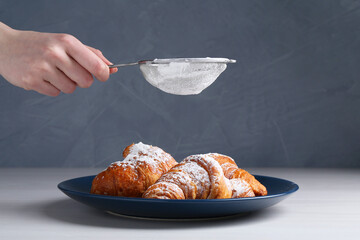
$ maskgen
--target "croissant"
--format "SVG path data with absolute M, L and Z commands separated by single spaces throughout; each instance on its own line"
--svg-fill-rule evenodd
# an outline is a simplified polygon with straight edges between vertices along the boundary
M 245 197 L 250 197 L 254 195 L 249 184 L 240 179 L 236 179 L 230 180 L 226 178 L 220 165 L 210 154 L 199 154 L 187 157 L 182 162 L 175 166 L 162 176 L 160 178 L 156 183 L 148 188 L 143 195 L 144 198 L 167 199 L 213 199 Z
M 115 196 L 136 197 L 141 197 L 145 190 L 159 179 L 161 175 L 168 171 L 172 167 L 176 165 L 177 163 L 172 156 L 156 146 L 147 145 L 140 142 L 140 143 L 130 145 L 124 149 L 123 154 L 124 160 L 112 163 L 107 169 L 97 175 L 92 182 L 91 193 L 98 194 Z
M 263 196 L 267 195 L 267 191 L 266 187 L 261 184 L 260 182 L 255 179 L 255 177 L 246 171 L 238 167 L 236 163 L 231 157 L 224 155 L 216 153 L 211 153 L 210 155 L 220 164 L 223 170 L 225 176 L 230 179 L 241 179 L 247 182 L 251 187 L 251 188 L 255 194 L 255 196 Z

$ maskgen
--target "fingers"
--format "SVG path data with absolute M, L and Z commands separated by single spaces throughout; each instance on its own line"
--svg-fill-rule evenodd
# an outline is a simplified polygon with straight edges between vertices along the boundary
M 54 63 L 58 69 L 70 79 L 74 82 L 80 87 L 83 88 L 87 88 L 91 86 L 93 82 L 93 77 L 89 72 L 73 59 L 66 54 L 65 52 L 60 52 L 61 55 L 58 60 L 54 62 Z
M 38 87 L 34 90 L 42 94 L 49 96 L 55 97 L 59 95 L 60 94 L 60 90 L 53 86 L 52 84 L 45 80 L 44 80 L 37 86 Z
M 86 47 L 94 53 L 100 58 L 108 65 L 112 64 L 109 60 L 104 57 L 101 51 L 97 49 L 90 46 L 85 45 L 87 46 Z
M 105 57 L 100 50 L 97 49 L 89 46 L 85 46 L 89 49 L 94 53 L 108 65 L 114 64 L 111 62 L 106 58 Z M 119 70 L 116 68 L 110 68 L 110 74 L 116 73 Z
M 72 93 L 75 91 L 77 84 L 74 82 L 69 78 L 63 72 L 56 68 L 54 70 L 50 72 L 48 76 L 46 76 L 46 79 L 55 87 L 59 90 L 65 93 Z
M 89 72 L 95 76 L 98 80 L 102 81 L 106 81 L 109 77 L 109 72 L 110 74 L 109 68 L 105 62 L 93 52 L 89 49 L 73 36 L 64 34 L 60 34 L 60 39 L 65 46 L 66 52 L 70 56 L 78 63 Z
M 38 80 L 36 84 L 33 84 L 33 90 L 45 95 L 54 97 L 58 96 L 61 92 L 68 93 L 72 93 L 75 91 L 76 87 L 76 83 L 75 83 L 69 79 L 66 75 L 59 70 L 56 70 L 56 73 L 52 73 L 50 76 L 52 80 L 47 80 L 39 81 Z
M 118 68 L 110 68 L 110 74 L 116 73 L 118 70 Z

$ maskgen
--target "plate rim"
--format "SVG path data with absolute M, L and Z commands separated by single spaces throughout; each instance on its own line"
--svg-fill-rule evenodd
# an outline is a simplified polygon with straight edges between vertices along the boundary
M 96 194 L 82 192 L 66 189 L 63 185 L 67 182 L 83 178 L 88 178 L 92 177 L 94 178 L 98 175 L 90 175 L 68 179 L 60 182 L 56 187 L 64 193 L 66 192 L 83 197 L 88 197 L 92 198 L 112 200 L 138 202 L 147 202 L 152 203 L 150 202 L 161 203 L 199 203 L 203 202 L 210 203 L 214 203 L 234 201 L 244 201 L 255 200 L 268 199 L 280 197 L 288 195 L 293 193 L 299 190 L 299 185 L 294 182 L 286 179 L 274 177 L 263 175 L 252 175 L 255 177 L 261 177 L 270 178 L 287 182 L 291 185 L 291 189 L 287 191 L 276 194 L 274 194 L 263 196 L 259 196 L 243 198 L 237 198 L 215 199 L 150 199 L 144 198 L 128 197 L 112 196 Z

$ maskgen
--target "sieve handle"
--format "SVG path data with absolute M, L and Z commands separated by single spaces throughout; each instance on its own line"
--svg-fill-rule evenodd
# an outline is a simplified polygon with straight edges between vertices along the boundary
M 135 62 L 133 63 L 129 63 L 121 64 L 117 64 L 109 65 L 109 68 L 123 67 L 127 66 L 138 65 L 139 63 L 140 62 Z

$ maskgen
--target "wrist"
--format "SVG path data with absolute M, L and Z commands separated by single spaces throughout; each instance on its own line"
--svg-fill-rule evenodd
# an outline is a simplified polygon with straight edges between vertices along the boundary
M 6 60 L 7 53 L 9 45 L 11 42 L 11 37 L 15 35 L 16 34 L 16 30 L 13 29 L 6 25 L 1 22 L 0 23 L 0 74 L 2 74 L 2 70 L 4 63 Z
M 0 23 L 0 41 L 1 43 L 5 43 L 7 42 L 9 37 L 14 34 L 15 34 L 16 30 L 15 30 L 10 27 L 6 25 L 1 22 Z M 0 44 L 0 48 L 2 47 Z

